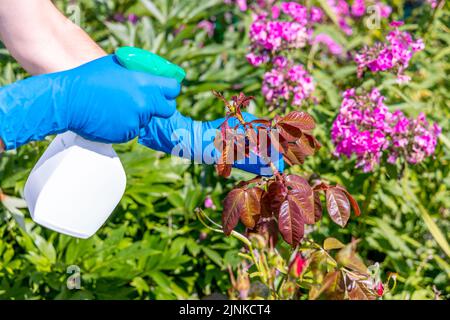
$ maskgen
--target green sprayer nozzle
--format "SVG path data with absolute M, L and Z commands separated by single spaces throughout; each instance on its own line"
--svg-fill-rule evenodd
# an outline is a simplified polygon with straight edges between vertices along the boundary
M 153 53 L 136 47 L 121 47 L 116 50 L 115 54 L 120 63 L 129 70 L 147 72 L 153 75 L 167 77 L 175 79 L 180 83 L 182 82 L 186 75 L 185 71 L 180 67 Z

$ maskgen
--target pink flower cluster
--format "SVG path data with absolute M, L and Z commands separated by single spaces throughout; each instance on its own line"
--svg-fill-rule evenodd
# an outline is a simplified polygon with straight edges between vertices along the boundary
M 279 56 L 274 58 L 273 64 L 274 68 L 264 74 L 262 89 L 262 92 L 268 104 L 272 106 L 278 105 L 283 101 L 292 101 L 292 105 L 297 106 L 301 106 L 306 99 L 310 97 L 315 87 L 312 76 L 304 69 L 302 64 L 295 64 L 283 57 Z
M 253 65 L 257 66 L 269 61 L 271 57 L 278 55 L 284 51 L 305 47 L 310 40 L 313 32 L 312 27 L 315 23 L 321 22 L 324 18 L 324 13 L 320 8 L 316 7 L 307 8 L 307 7 L 295 2 L 281 2 L 280 5 L 273 5 L 273 1 L 258 1 L 254 12 L 254 20 L 250 27 L 251 52 L 247 56 L 248 61 Z
M 434 153 L 437 142 L 437 137 L 441 132 L 441 128 L 436 124 L 430 124 L 423 113 L 420 113 L 416 119 L 408 119 L 402 112 L 398 110 L 393 113 L 390 121 L 391 125 L 390 132 L 392 142 L 389 151 L 389 155 L 387 161 L 391 163 L 395 163 L 397 159 L 401 157 L 405 158 L 408 163 L 415 164 L 422 162 L 427 156 L 430 156 Z
M 377 164 L 379 164 L 384 151 L 388 154 L 388 161 L 393 164 L 399 157 L 412 164 L 418 163 L 434 153 L 440 129 L 436 124 L 430 125 L 421 113 L 417 119 L 407 119 L 400 110 L 391 114 L 383 103 L 384 98 L 375 87 L 371 92 L 360 95 L 355 94 L 355 89 L 350 89 L 344 92 L 339 114 L 333 124 L 331 132 L 332 139 L 336 147 L 335 152 L 336 156 L 344 155 L 350 157 L 354 154 L 357 159 L 357 167 L 362 167 L 364 172 L 372 171 Z
M 388 18 L 392 10 L 391 7 L 378 1 L 353 0 L 350 6 L 349 1 L 341 0 L 326 0 L 329 6 L 336 16 L 337 22 L 343 32 L 348 35 L 352 35 L 353 31 L 349 23 L 353 19 L 358 19 L 365 15 L 367 6 L 370 4 L 374 6 L 382 18 Z
M 331 132 L 332 139 L 336 147 L 334 155 L 338 156 L 342 154 L 350 158 L 353 153 L 357 158 L 357 167 L 363 167 L 364 172 L 371 171 L 380 160 L 383 152 L 389 145 L 386 133 L 389 131 L 387 120 L 389 116 L 389 111 L 383 102 L 384 98 L 377 89 L 373 89 L 370 93 L 362 95 L 355 95 L 355 89 L 351 89 L 344 92 L 339 114 L 333 124 Z
M 252 64 L 256 66 L 269 61 L 269 57 L 275 53 L 286 50 L 301 48 L 305 46 L 307 42 L 308 36 L 306 27 L 301 23 L 289 21 L 270 20 L 266 14 L 260 14 L 255 19 L 250 27 L 251 52 L 247 56 L 248 61 Z
M 411 79 L 403 73 L 408 66 L 410 60 L 412 57 L 413 53 L 423 50 L 424 46 L 422 39 L 413 40 L 411 34 L 405 31 L 400 31 L 398 27 L 404 24 L 401 22 L 392 22 L 391 25 L 394 29 L 386 37 L 387 43 L 378 43 L 371 47 L 365 47 L 355 55 L 355 61 L 358 66 L 358 77 L 361 77 L 366 69 L 370 70 L 372 72 L 377 72 L 391 70 L 397 74 L 397 82 L 402 83 L 407 82 Z

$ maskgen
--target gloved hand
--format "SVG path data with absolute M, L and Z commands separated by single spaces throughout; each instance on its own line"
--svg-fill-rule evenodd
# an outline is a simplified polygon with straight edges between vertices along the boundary
M 48 135 L 64 132 L 70 130 L 87 139 L 108 143 L 120 143 L 133 139 L 138 135 L 141 128 L 145 127 L 153 116 L 170 117 L 176 109 L 175 99 L 179 93 L 180 86 L 175 79 L 153 76 L 147 73 L 128 70 L 120 65 L 113 54 L 93 61 L 71 70 L 32 77 L 0 88 L 0 137 L 7 149 L 13 149 L 33 140 L 41 140 Z
M 139 143 L 152 149 L 174 155 L 180 156 L 194 161 L 198 163 L 213 164 L 217 163 L 220 153 L 214 146 L 213 142 L 217 132 L 217 128 L 222 124 L 225 119 L 223 118 L 212 121 L 206 122 L 195 121 L 188 117 L 183 116 L 177 110 L 171 117 L 166 119 L 155 117 L 152 118 L 147 127 L 141 130 L 139 139 Z M 255 154 L 254 157 L 247 158 L 236 161 L 233 165 L 236 168 L 259 175 L 266 176 L 274 175 L 272 169 L 258 157 Z M 282 155 L 277 152 L 271 156 L 272 161 L 281 173 L 284 169 L 284 163 Z M 248 122 L 257 118 L 249 113 L 243 113 L 244 120 Z M 239 124 L 235 118 L 230 118 L 228 123 L 231 128 Z

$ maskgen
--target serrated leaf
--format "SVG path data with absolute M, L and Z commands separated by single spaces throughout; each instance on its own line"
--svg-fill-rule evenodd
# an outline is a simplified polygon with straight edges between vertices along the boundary
M 338 188 L 330 187 L 326 192 L 326 199 L 328 212 L 332 220 L 341 227 L 345 227 L 349 219 L 350 215 L 350 204 L 348 199 L 346 195 L 343 191 Z
M 304 223 L 309 224 L 315 224 L 314 198 L 314 193 L 307 180 L 299 176 L 295 175 L 289 175 L 285 178 L 286 184 L 290 189 L 289 194 L 296 205 L 300 207 Z
M 284 240 L 289 244 L 294 247 L 299 244 L 304 234 L 304 223 L 302 217 L 301 211 L 297 204 L 288 196 L 287 198 L 281 205 L 278 218 L 278 222 L 279 230 Z
M 222 218 L 222 224 L 225 235 L 230 235 L 232 230 L 235 228 L 239 220 L 244 202 L 245 192 L 243 189 L 239 188 L 233 190 L 229 192 L 224 200 Z
M 255 227 L 258 217 L 261 213 L 261 197 L 263 193 L 263 190 L 257 187 L 253 187 L 244 191 L 244 201 L 242 209 L 240 216 L 241 222 L 248 228 L 252 229 Z
M 264 205 L 268 207 L 273 212 L 277 214 L 283 201 L 285 200 L 287 194 L 287 190 L 285 186 L 281 182 L 277 181 L 274 181 L 269 184 L 267 191 L 263 196 L 263 201 Z
M 323 209 L 322 204 L 319 193 L 320 192 L 314 191 L 314 211 L 315 221 L 318 222 L 322 217 Z
M 336 188 L 338 188 L 342 190 L 346 195 L 354 211 L 356 216 L 360 216 L 361 212 L 358 204 L 351 194 L 342 186 L 340 185 L 336 185 Z
M 288 114 L 280 119 L 277 124 L 282 126 L 285 127 L 285 126 L 290 128 L 289 129 L 295 128 L 300 130 L 303 131 L 312 131 L 315 127 L 315 121 L 313 117 L 307 113 L 302 111 L 293 111 Z

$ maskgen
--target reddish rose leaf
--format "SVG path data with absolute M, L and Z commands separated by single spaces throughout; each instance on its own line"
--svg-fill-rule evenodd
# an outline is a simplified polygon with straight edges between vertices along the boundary
M 249 180 L 245 181 L 243 181 L 239 182 L 236 186 L 236 188 L 242 188 L 247 186 L 251 184 L 258 183 L 260 183 L 262 179 L 262 176 L 257 176 Z
M 234 156 L 232 159 L 233 162 L 240 160 L 244 158 L 248 155 L 248 148 L 246 142 L 246 135 L 243 133 L 239 133 L 241 134 L 236 134 L 234 135 L 232 143 L 234 144 Z
M 327 184 L 323 183 L 319 183 L 319 184 L 314 186 L 313 189 L 315 191 L 325 191 L 331 187 Z
M 284 240 L 289 244 L 294 247 L 300 242 L 303 237 L 304 233 L 304 223 L 302 217 L 301 211 L 297 204 L 288 196 L 288 197 L 281 205 L 279 213 L 278 222 L 278 226 L 281 234 Z
M 270 130 L 269 135 L 270 139 L 270 143 L 279 153 L 284 154 L 285 150 L 284 152 L 285 148 L 282 146 L 286 144 L 287 144 L 286 140 L 278 134 L 272 130 Z
M 261 213 L 261 199 L 263 192 L 263 190 L 257 187 L 253 187 L 244 191 L 244 201 L 242 209 L 240 216 L 241 222 L 248 228 L 252 229 L 254 228 L 259 217 Z
M 256 232 L 266 238 L 268 243 L 272 248 L 277 244 L 278 240 L 278 236 L 279 232 L 277 222 L 274 218 L 269 219 L 265 218 L 267 219 L 261 219 L 258 223 L 256 227 Z
M 232 167 L 231 165 L 223 164 L 217 164 L 216 167 L 216 171 L 218 175 L 224 177 L 224 178 L 228 178 L 231 174 Z
M 269 184 L 264 200 L 265 204 L 268 204 L 272 212 L 276 214 L 278 214 L 280 206 L 285 199 L 287 195 L 287 190 L 283 183 L 279 181 L 274 181 Z
M 278 133 L 282 138 L 289 142 L 294 142 L 299 139 L 302 135 L 302 133 L 301 129 L 282 123 L 277 123 L 275 126 Z
M 304 154 L 304 156 L 308 156 L 313 155 L 316 151 L 315 145 L 311 144 L 306 134 L 304 134 L 296 141 L 296 145 L 300 152 Z
M 315 222 L 318 222 L 322 217 L 323 210 L 319 192 L 315 191 L 314 192 L 314 210 Z
M 229 192 L 225 198 L 223 205 L 222 224 L 225 235 L 230 235 L 232 230 L 235 228 L 239 220 L 242 211 L 244 206 L 245 196 L 245 190 L 240 188 L 239 189 L 235 189 Z
M 216 166 L 216 170 L 219 175 L 226 178 L 230 176 L 232 167 L 232 165 L 228 163 L 230 163 L 230 157 L 232 157 L 232 147 L 230 144 L 224 143 L 224 147 L 222 151 L 221 155 Z
M 235 103 L 236 107 L 242 107 L 244 108 L 248 106 L 251 100 L 255 99 L 254 98 L 253 96 L 247 96 L 243 93 L 242 92 L 238 95 L 240 96 L 234 96 L 232 97 L 232 101 Z
M 345 227 L 347 223 L 350 216 L 350 204 L 348 199 L 345 193 L 341 189 L 333 187 L 330 187 L 326 192 L 326 199 L 328 212 L 332 220 L 341 227 Z
M 300 189 L 306 186 L 309 187 L 310 187 L 308 181 L 304 178 L 294 174 L 290 174 L 285 177 L 285 185 L 292 189 Z
M 293 111 L 288 114 L 280 119 L 278 123 L 284 126 L 288 126 L 296 128 L 301 130 L 302 131 L 308 131 L 306 132 L 312 131 L 315 127 L 315 121 L 313 117 L 307 113 L 302 111 Z
M 360 216 L 361 212 L 359 206 L 357 202 L 353 197 L 344 187 L 340 185 L 336 185 L 336 189 L 337 188 L 343 191 L 346 195 L 354 211 L 356 216 Z
M 315 214 L 314 193 L 307 180 L 299 176 L 295 175 L 289 175 L 285 178 L 286 184 L 290 189 L 289 194 L 294 202 L 300 207 L 303 219 L 306 224 L 315 224 Z
M 271 131 L 264 127 L 258 127 L 257 130 L 257 136 L 256 151 L 260 156 L 262 158 L 269 157 L 270 153 L 271 143 L 271 136 L 270 138 Z
M 258 149 L 258 139 L 257 132 L 252 128 L 248 128 L 245 133 L 247 140 L 248 143 L 246 143 L 246 157 L 249 157 L 250 153 L 250 150 L 254 152 L 256 151 L 257 153 Z
M 290 144 L 283 145 L 283 153 L 285 161 L 290 165 L 300 164 L 304 164 L 305 155 L 298 147 L 296 144 L 288 143 Z
M 261 200 L 261 213 L 262 217 L 268 218 L 273 216 L 272 204 L 271 199 L 267 192 L 263 192 L 263 194 Z
M 305 133 L 304 135 L 308 140 L 310 144 L 316 151 L 320 149 L 322 145 L 320 143 L 314 136 Z
M 257 120 L 253 120 L 250 122 L 249 123 L 253 125 L 254 124 L 258 124 L 263 125 L 269 127 L 271 125 L 271 121 L 263 119 L 255 119 Z

